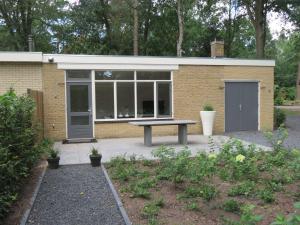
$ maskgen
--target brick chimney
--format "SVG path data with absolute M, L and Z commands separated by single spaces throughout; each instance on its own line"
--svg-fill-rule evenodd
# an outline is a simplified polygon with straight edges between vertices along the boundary
M 214 40 L 216 41 L 211 42 L 211 57 L 215 58 L 224 57 L 224 41 L 220 41 Z

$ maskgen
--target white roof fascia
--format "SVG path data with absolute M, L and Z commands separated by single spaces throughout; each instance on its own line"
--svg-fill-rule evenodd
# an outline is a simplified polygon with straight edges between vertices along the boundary
M 39 62 L 41 63 L 43 59 L 43 55 L 42 52 L 0 52 L 0 62 Z
M 62 69 L 69 70 L 76 69 L 81 70 L 79 69 L 86 70 L 84 69 L 105 70 L 156 70 L 160 71 L 164 70 L 168 71 L 173 70 L 178 70 L 180 66 L 176 65 L 170 65 L 150 64 L 98 64 L 84 63 L 86 64 L 80 63 L 82 64 L 76 63 L 58 63 L 57 66 L 58 69 Z
M 80 55 L 74 55 L 52 54 L 43 54 L 43 63 L 49 63 L 49 58 L 53 58 L 53 63 L 76 64 L 112 64 L 121 65 L 119 64 L 128 65 L 140 65 L 138 64 L 147 65 L 199 65 L 232 66 L 250 66 L 275 67 L 275 60 L 266 60 L 244 59 L 216 58 L 191 58 L 167 57 L 157 57 L 135 56 L 114 56 Z

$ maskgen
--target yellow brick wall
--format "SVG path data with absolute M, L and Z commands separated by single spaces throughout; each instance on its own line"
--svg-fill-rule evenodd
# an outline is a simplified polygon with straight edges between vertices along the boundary
M 43 82 L 44 104 L 44 133 L 45 137 L 51 138 L 55 140 L 61 140 L 66 138 L 66 129 L 65 106 L 65 91 L 64 70 L 58 70 L 56 64 L 43 64 L 42 70 L 43 76 Z
M 205 104 L 211 104 L 217 112 L 213 131 L 217 134 L 223 133 L 225 129 L 225 104 L 224 100 L 225 86 L 224 80 L 229 79 L 248 79 L 261 81 L 260 84 L 260 122 L 262 130 L 273 130 L 273 68 L 269 67 L 250 67 L 228 66 L 180 66 L 179 70 L 174 72 L 174 92 L 174 115 L 176 119 L 189 119 L 197 121 L 197 124 L 189 126 L 188 130 L 190 134 L 202 134 L 202 129 L 199 112 Z M 95 125 L 95 134 L 97 138 L 124 137 L 143 136 L 143 128 L 136 127 L 125 123 L 101 123 Z M 177 134 L 177 126 L 163 126 L 161 127 L 153 127 L 153 136 L 166 135 L 173 135 Z
M 18 95 L 26 94 L 28 88 L 36 90 L 42 90 L 42 64 L 34 63 L 0 63 L 0 95 L 4 93 L 11 88 L 15 90 Z
M 229 79 L 248 79 L 260 81 L 260 115 L 260 122 L 262 130 L 273 129 L 273 68 L 269 67 L 249 67 L 227 66 L 180 66 L 178 71 L 174 71 L 173 93 L 174 95 L 174 115 L 176 119 L 187 119 L 196 120 L 198 124 L 189 126 L 188 131 L 194 134 L 200 134 L 202 129 L 200 122 L 199 112 L 207 102 L 211 104 L 217 112 L 214 127 L 215 133 L 224 133 L 224 85 L 224 80 Z M 66 137 L 65 124 L 65 101 L 64 70 L 56 70 L 56 64 L 45 64 L 43 67 L 43 73 L 45 104 L 45 132 L 46 136 L 56 139 L 63 139 Z M 134 126 L 124 122 L 106 122 L 104 123 L 95 123 L 95 138 L 131 137 L 143 136 L 143 128 Z M 163 126 L 159 127 L 153 127 L 153 136 L 164 135 L 173 135 L 177 134 L 177 126 Z

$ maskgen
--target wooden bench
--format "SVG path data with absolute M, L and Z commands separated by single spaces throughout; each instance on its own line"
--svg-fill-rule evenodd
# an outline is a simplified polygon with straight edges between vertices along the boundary
M 137 126 L 143 126 L 144 128 L 144 145 L 149 147 L 152 146 L 152 126 L 157 126 L 174 125 L 178 125 L 178 140 L 179 144 L 187 145 L 187 125 L 192 124 L 196 124 L 196 121 L 188 120 L 158 120 L 156 121 L 141 121 L 129 122 L 129 124 Z

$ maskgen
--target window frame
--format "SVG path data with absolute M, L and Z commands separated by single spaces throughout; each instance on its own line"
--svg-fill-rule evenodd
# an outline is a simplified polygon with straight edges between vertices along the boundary
M 170 80 L 137 80 L 137 72 L 140 71 L 145 71 L 143 70 L 134 70 L 134 79 L 132 80 L 96 80 L 95 73 L 98 70 L 93 70 L 91 74 L 92 74 L 92 80 L 93 84 L 92 85 L 95 91 L 96 87 L 96 83 L 113 83 L 114 89 L 114 118 L 112 119 L 97 119 L 96 114 L 96 97 L 94 93 L 93 94 L 94 111 L 94 122 L 123 122 L 130 121 L 151 120 L 169 120 L 174 118 L 174 100 L 173 77 L 173 71 L 167 70 L 162 70 L 160 71 L 166 72 L 170 72 Z M 130 83 L 134 83 L 134 118 L 118 118 L 117 111 L 117 83 L 123 83 L 121 82 Z M 144 83 L 147 82 L 153 83 L 154 92 L 153 100 L 154 98 L 154 117 L 143 117 L 145 118 L 138 117 L 137 112 L 137 84 L 140 83 Z M 162 117 L 158 117 L 158 110 L 157 87 L 158 83 L 162 83 L 162 82 L 166 83 L 170 83 L 171 93 L 171 99 L 170 97 L 171 105 L 171 115 L 169 116 Z

